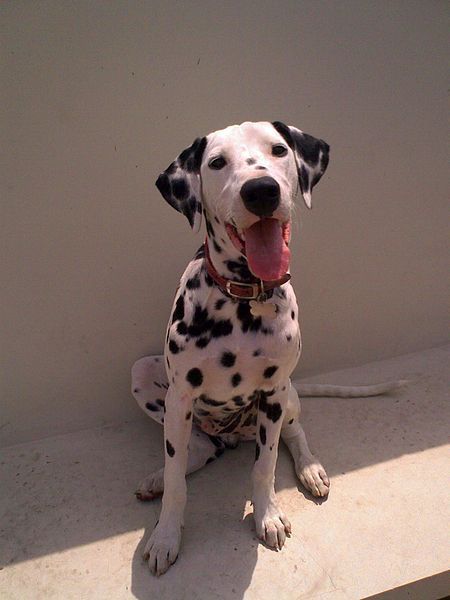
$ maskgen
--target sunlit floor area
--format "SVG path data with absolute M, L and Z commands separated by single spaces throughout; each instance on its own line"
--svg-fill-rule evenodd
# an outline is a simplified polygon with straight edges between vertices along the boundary
M 250 500 L 250 473 L 254 458 L 254 444 L 246 442 L 188 478 L 188 501 L 182 550 L 175 565 L 160 579 L 152 576 L 141 558 L 143 543 L 157 521 L 161 500 L 143 504 L 132 495 L 139 480 L 163 464 L 162 430 L 143 414 L 142 420 L 83 431 L 1 449 L 1 546 L 0 597 L 5 600 L 50 599 L 115 599 L 138 598 L 143 600 L 216 599 L 359 599 L 391 591 L 391 598 L 441 598 L 449 591 L 450 581 L 443 574 L 450 567 L 449 538 L 450 509 L 449 394 L 450 373 L 449 364 L 450 345 L 324 375 L 308 380 L 344 384 L 362 384 L 402 378 L 412 380 L 408 386 L 388 396 L 360 399 L 306 398 L 302 401 L 304 426 L 312 449 L 320 458 L 332 480 L 329 499 L 318 503 L 298 484 L 287 450 L 281 447 L 277 470 L 276 488 L 283 506 L 293 525 L 293 534 L 282 551 L 276 553 L 259 544 L 253 530 Z

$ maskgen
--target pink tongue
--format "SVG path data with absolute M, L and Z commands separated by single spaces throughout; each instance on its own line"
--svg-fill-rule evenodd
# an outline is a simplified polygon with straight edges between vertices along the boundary
M 290 251 L 283 238 L 281 223 L 277 219 L 266 218 L 259 221 L 249 228 L 245 230 L 245 246 L 247 259 L 251 272 L 260 279 L 271 281 L 281 278 L 287 271 L 289 267 L 290 255 Z

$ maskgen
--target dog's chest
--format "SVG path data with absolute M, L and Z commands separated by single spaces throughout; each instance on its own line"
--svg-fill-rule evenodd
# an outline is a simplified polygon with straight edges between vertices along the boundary
M 273 307 L 268 317 L 253 310 L 248 301 L 236 301 L 224 295 L 217 287 L 209 285 L 200 261 L 195 261 L 187 270 L 188 276 L 183 278 L 175 300 L 167 335 L 166 353 L 169 381 L 182 393 L 189 393 L 194 399 L 194 418 L 199 426 L 210 433 L 238 431 L 254 427 L 256 404 L 259 393 L 271 394 L 274 389 L 286 383 L 297 362 L 301 349 L 297 304 L 292 287 L 288 284 L 275 290 L 271 299 L 265 301 Z

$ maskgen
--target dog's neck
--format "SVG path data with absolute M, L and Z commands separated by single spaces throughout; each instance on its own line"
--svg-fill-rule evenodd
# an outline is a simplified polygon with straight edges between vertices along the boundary
M 229 237 L 225 227 L 221 222 L 215 219 L 211 219 L 205 212 L 204 214 L 206 225 L 209 254 L 212 265 L 219 275 L 227 279 L 238 282 L 252 282 L 256 279 L 249 270 L 246 257 L 234 245 Z

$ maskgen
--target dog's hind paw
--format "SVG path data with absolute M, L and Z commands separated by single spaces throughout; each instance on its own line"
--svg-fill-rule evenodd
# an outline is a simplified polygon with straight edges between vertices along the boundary
M 139 485 L 135 493 L 137 499 L 143 501 L 148 501 L 153 499 L 162 495 L 164 488 L 164 469 L 160 469 L 146 477 Z

